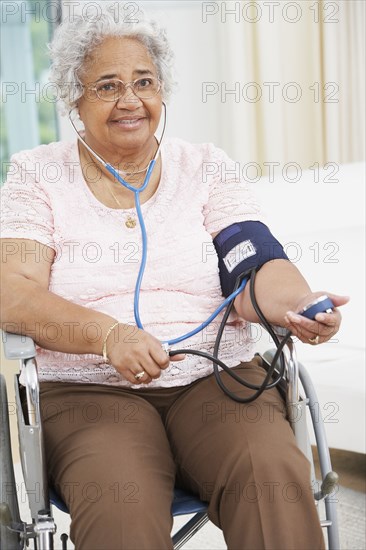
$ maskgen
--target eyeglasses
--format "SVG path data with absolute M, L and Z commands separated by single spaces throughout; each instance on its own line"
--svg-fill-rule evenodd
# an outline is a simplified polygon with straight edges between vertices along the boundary
M 88 87 L 89 90 L 94 90 L 99 99 L 109 102 L 115 102 L 125 95 L 128 87 L 131 88 L 134 95 L 141 99 L 149 99 L 158 94 L 161 88 L 161 83 L 159 79 L 154 77 L 144 77 L 128 83 L 124 83 L 122 80 L 114 79 L 101 81 L 92 86 Z

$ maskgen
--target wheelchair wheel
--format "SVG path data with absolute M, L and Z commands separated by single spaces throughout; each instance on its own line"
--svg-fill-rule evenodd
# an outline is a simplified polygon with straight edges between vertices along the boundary
M 1 490 L 0 505 L 0 548 L 3 550 L 20 550 L 24 547 L 19 533 L 11 530 L 11 527 L 21 523 L 18 502 L 11 451 L 10 430 L 9 426 L 8 403 L 5 378 L 0 374 L 0 392 L 1 412 L 0 435 L 0 486 Z

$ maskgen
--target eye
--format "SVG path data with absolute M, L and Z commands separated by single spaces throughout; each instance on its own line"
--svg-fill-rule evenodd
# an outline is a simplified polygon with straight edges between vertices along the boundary
M 151 87 L 153 85 L 154 79 L 150 78 L 143 78 L 136 81 L 136 85 L 139 89 Z
M 98 92 L 106 93 L 107 92 L 114 92 L 118 90 L 118 82 L 114 81 L 109 81 L 107 82 L 102 82 L 97 85 L 96 88 Z

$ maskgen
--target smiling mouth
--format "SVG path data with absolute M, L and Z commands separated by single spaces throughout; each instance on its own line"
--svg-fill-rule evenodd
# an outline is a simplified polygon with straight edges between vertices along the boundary
M 145 118 L 141 117 L 142 118 L 126 119 L 122 119 L 114 120 L 111 122 L 115 125 L 121 126 L 125 128 L 133 128 L 138 127 L 144 122 Z

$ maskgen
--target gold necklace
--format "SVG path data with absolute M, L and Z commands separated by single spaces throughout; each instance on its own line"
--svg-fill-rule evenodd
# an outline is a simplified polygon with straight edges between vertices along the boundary
M 125 220 L 125 224 L 127 228 L 135 228 L 137 223 L 136 216 L 136 215 L 127 214 L 127 219 Z M 123 209 L 122 205 L 121 204 L 118 199 L 108 185 L 108 189 L 114 199 L 121 209 Z
M 136 227 L 137 223 L 136 214 L 132 214 L 128 213 L 125 222 L 125 224 L 127 228 L 132 229 Z M 108 191 L 120 209 L 125 210 L 124 208 L 112 190 L 109 185 L 109 179 L 108 181 L 108 185 L 103 187 L 105 188 L 106 187 Z M 90 154 L 89 151 L 86 150 L 88 156 L 95 167 L 100 170 L 100 169 L 96 164 L 94 160 Z

